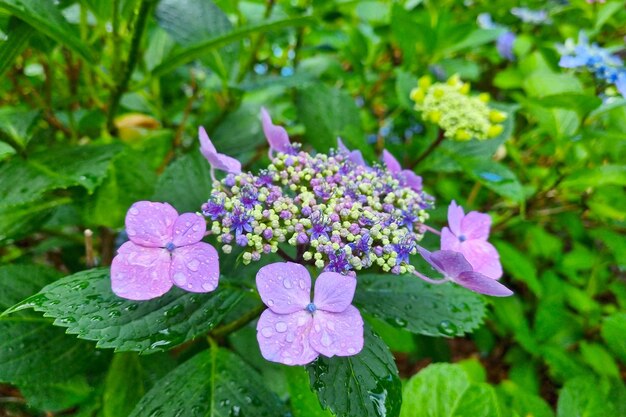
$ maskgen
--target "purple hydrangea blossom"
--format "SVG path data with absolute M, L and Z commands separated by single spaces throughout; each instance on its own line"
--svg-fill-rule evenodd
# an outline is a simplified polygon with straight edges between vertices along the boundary
M 257 274 L 256 283 L 262 300 L 268 308 L 261 315 L 257 324 L 257 338 L 263 358 L 287 365 L 305 365 L 316 359 L 320 354 L 328 357 L 337 356 L 351 356 L 361 352 L 363 345 L 363 320 L 358 310 L 351 304 L 356 286 L 356 278 L 332 272 L 323 272 L 316 280 L 313 300 L 311 303 L 311 278 L 306 268 L 299 264 L 287 262 L 272 264 L 262 267 Z
M 443 275 L 446 280 L 452 281 L 472 291 L 487 295 L 502 297 L 513 295 L 513 292 L 497 281 L 480 273 L 475 271 L 470 264 L 461 253 L 448 250 L 439 250 L 432 253 L 418 246 L 418 250 L 421 255 L 432 267 Z
M 395 175 L 398 180 L 400 181 L 401 185 L 409 187 L 418 192 L 422 192 L 422 178 L 416 174 L 411 170 L 405 169 L 403 170 L 400 164 L 394 156 L 389 152 L 385 148 L 382 158 L 384 163 L 388 171 Z
M 497 279 L 501 278 L 503 272 L 498 253 L 494 246 L 490 244 L 487 240 L 489 236 L 491 221 L 490 216 L 486 214 L 472 211 L 465 215 L 463 208 L 452 201 L 448 209 L 448 223 L 449 227 L 444 227 L 441 232 L 441 250 L 454 251 L 461 253 L 464 257 L 471 265 L 473 270 L 493 279 Z
M 237 174 L 241 172 L 241 163 L 237 160 L 225 154 L 218 153 L 215 147 L 209 137 L 205 129 L 201 126 L 199 129 L 200 150 L 203 155 L 211 165 L 211 174 L 214 181 L 215 181 L 214 173 L 214 169 L 222 170 L 228 173 Z
M 506 31 L 506 32 L 499 36 L 496 41 L 496 47 L 500 56 L 510 61 L 515 61 L 515 55 L 513 49 L 514 43 L 516 39 L 516 34 L 510 31 Z
M 211 292 L 217 287 L 219 278 L 218 252 L 209 244 L 201 241 L 206 231 L 206 224 L 203 218 L 193 213 L 185 213 L 180 216 L 170 204 L 145 201 L 140 201 L 133 204 L 127 213 L 125 223 L 129 240 L 120 247 L 111 265 L 111 280 L 113 292 L 121 297 L 134 300 L 146 300 L 161 296 L 174 285 L 191 292 Z

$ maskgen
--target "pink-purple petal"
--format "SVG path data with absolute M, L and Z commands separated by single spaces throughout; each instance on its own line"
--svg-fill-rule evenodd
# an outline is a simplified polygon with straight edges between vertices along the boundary
M 512 291 L 497 281 L 475 271 L 464 271 L 453 280 L 458 284 L 475 292 L 491 296 L 504 297 L 512 295 Z
M 430 259 L 432 264 L 437 265 L 437 268 L 447 277 L 454 280 L 460 273 L 467 271 L 472 271 L 472 266 L 464 257 L 461 253 L 453 251 L 441 250 L 440 251 L 436 251 L 430 254 Z
M 321 310 L 338 313 L 344 311 L 351 304 L 356 287 L 356 278 L 348 275 L 344 275 L 334 272 L 322 272 L 316 280 L 314 290 L 314 298 L 313 302 L 317 310 Z
M 363 344 L 363 321 L 359 311 L 356 307 L 350 305 L 342 313 L 335 313 L 323 311 L 315 311 L 313 318 L 313 325 L 310 335 L 310 344 L 316 351 L 323 355 L 328 357 L 337 356 L 349 356 L 357 354 L 362 350 Z
M 206 223 L 204 218 L 194 213 L 184 213 L 178 217 L 174 223 L 172 243 L 177 247 L 185 246 L 193 244 L 202 240 L 206 231 Z
M 472 211 L 467 214 L 461 221 L 461 233 L 468 239 L 475 239 L 488 240 L 491 223 L 491 218 L 488 214 Z
M 288 153 L 290 152 L 290 140 L 286 130 L 281 126 L 274 125 L 268 112 L 263 106 L 261 110 L 262 125 L 265 136 L 272 149 L 279 152 Z
M 171 260 L 169 254 L 165 249 L 144 247 L 131 242 L 126 242 L 119 248 L 118 253 L 113 259 L 111 267 L 111 283 L 113 292 L 121 297 L 133 300 L 148 300 L 165 294 L 172 286 L 169 274 Z
M 130 240 L 138 245 L 149 247 L 163 247 L 171 241 L 173 228 L 174 223 L 178 217 L 177 211 L 170 205 L 166 203 L 162 203 L 145 201 L 140 201 L 133 204 L 128 210 L 125 221 L 126 232 Z
M 498 279 L 502 277 L 503 271 L 500 261 L 499 254 L 494 246 L 487 241 L 479 240 L 469 240 L 460 244 L 458 249 L 472 266 L 473 270 L 493 279 Z
M 211 292 L 216 289 L 219 279 L 219 266 L 218 253 L 212 245 L 204 242 L 198 242 L 192 245 L 176 248 L 172 253 L 172 259 L 171 266 L 169 271 L 171 279 L 175 285 L 187 291 L 201 293 Z
M 210 139 L 204 127 L 200 126 L 199 128 L 199 132 L 200 150 L 202 154 L 211 164 L 217 154 L 217 150 Z
M 257 324 L 257 338 L 262 356 L 267 360 L 280 363 L 287 365 L 304 365 L 310 363 L 318 357 L 318 352 L 314 350 L 310 344 L 309 337 L 313 321 L 311 314 L 304 310 L 289 314 L 277 314 L 267 308 L 261 315 Z
M 398 175 L 399 178 L 403 185 L 405 185 L 418 192 L 422 192 L 422 178 L 410 170 L 402 170 Z
M 460 251 L 460 247 L 461 243 L 457 236 L 453 234 L 451 230 L 447 227 L 443 227 L 441 231 L 440 248 L 442 250 Z
M 311 281 L 310 274 L 304 266 L 296 263 L 288 262 L 278 262 L 264 266 L 257 272 L 256 279 L 257 288 L 263 302 L 274 312 L 280 314 L 287 314 L 302 310 L 310 303 Z
M 389 171 L 394 174 L 401 172 L 402 169 L 400 164 L 396 158 L 389 152 L 385 149 L 386 150 L 383 150 L 382 158 L 383 162 Z
M 241 163 L 236 159 L 224 154 L 218 153 L 204 128 L 201 126 L 199 129 L 200 151 L 213 168 L 221 170 L 230 173 L 237 174 L 241 172 Z
M 454 235 L 459 236 L 462 234 L 461 223 L 464 217 L 464 211 L 462 207 L 456 204 L 455 200 L 452 200 L 448 208 L 448 224 L 450 229 Z

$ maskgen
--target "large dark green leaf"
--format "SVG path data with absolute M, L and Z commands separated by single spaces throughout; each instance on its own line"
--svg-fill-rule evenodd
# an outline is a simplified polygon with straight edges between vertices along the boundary
M 326 152 L 331 148 L 337 148 L 337 138 L 341 137 L 348 148 L 355 149 L 361 149 L 367 157 L 373 157 L 371 147 L 365 145 L 359 112 L 354 99 L 345 91 L 332 88 L 324 84 L 312 84 L 299 90 L 296 103 L 299 118 L 305 126 L 307 144 L 311 144 L 316 150 Z
M 40 115 L 40 111 L 36 110 L 10 107 L 6 107 L 0 110 L 0 138 L 6 138 L 12 143 L 24 149 L 31 138 L 32 133 L 34 126 L 38 120 Z
M 92 62 L 94 61 L 93 54 L 89 47 L 81 41 L 73 27 L 67 21 L 56 6 L 55 2 L 47 0 L 0 0 L 0 11 L 4 11 L 14 15 L 28 24 L 38 31 L 65 45 L 80 55 L 86 60 Z
M 114 348 L 118 351 L 136 351 L 145 353 L 165 350 L 182 343 L 210 330 L 242 299 L 244 293 L 222 282 L 216 291 L 206 294 L 194 294 L 175 288 L 163 296 L 149 301 L 134 301 L 121 298 L 115 295 L 111 289 L 108 269 L 94 269 L 85 271 L 66 277 L 47 286 L 38 293 L 9 310 L 5 314 L 15 311 L 30 308 L 43 312 L 45 316 L 54 318 L 54 325 L 67 327 L 67 332 L 85 339 L 97 341 L 97 346 L 103 348 Z
M 60 273 L 52 269 L 41 266 L 30 264 L 19 265 L 20 264 L 8 265 L 0 266 L 0 310 L 4 310 L 32 295 L 36 293 L 52 281 L 60 276 Z
M 311 364 L 307 366 L 309 372 L 312 388 L 316 391 L 321 404 L 332 411 L 338 417 L 358 416 L 363 417 L 395 417 L 399 415 L 402 400 L 401 385 L 394 359 L 387 347 L 379 336 L 366 326 L 364 330 L 365 341 L 363 349 L 358 355 L 346 357 L 335 357 L 329 358 L 321 356 Z
M 416 277 L 407 275 L 363 274 L 358 277 L 359 283 L 355 297 L 355 303 L 362 311 L 384 320 L 394 326 L 416 333 L 434 336 L 461 336 L 474 330 L 482 323 L 485 313 L 485 306 L 481 296 L 468 290 L 452 284 L 433 285 L 425 282 Z
M 7 69 L 11 66 L 13 62 L 21 53 L 25 48 L 29 39 L 34 32 L 32 27 L 18 19 L 14 19 L 10 24 L 9 36 L 4 42 L 0 43 L 0 78 Z
M 169 165 L 159 178 L 156 185 L 154 194 L 152 198 L 153 201 L 165 201 L 171 204 L 180 212 L 192 212 L 199 211 L 202 204 L 209 198 L 211 189 L 212 181 L 210 177 L 210 167 L 207 161 L 198 151 L 182 156 Z
M 284 407 L 275 394 L 267 390 L 263 381 L 259 374 L 236 355 L 224 349 L 214 346 L 203 351 L 176 368 L 159 381 L 155 385 L 143 398 L 132 413 L 130 417 L 157 416 L 163 417 L 178 416 L 230 417 L 240 416 L 269 417 L 279 417 L 285 415 Z
M 294 417 L 331 417 L 334 415 L 327 409 L 322 409 L 316 395 L 311 390 L 309 386 L 309 377 L 305 369 L 301 367 L 284 367 L 284 372 L 287 382 L 287 386 L 290 397 L 289 401 Z
M 56 147 L 33 155 L 27 159 L 14 157 L 0 168 L 0 207 L 10 207 L 35 201 L 45 193 L 57 189 L 63 189 L 74 186 L 81 186 L 91 193 L 102 181 L 105 177 L 110 160 L 120 148 L 115 145 L 88 145 L 76 147 Z

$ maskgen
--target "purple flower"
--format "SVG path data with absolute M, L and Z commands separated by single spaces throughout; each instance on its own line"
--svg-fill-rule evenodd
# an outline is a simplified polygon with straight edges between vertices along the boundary
M 169 291 L 173 284 L 190 292 L 211 292 L 217 287 L 219 278 L 218 252 L 209 244 L 201 241 L 206 230 L 206 223 L 201 217 L 193 213 L 185 213 L 179 216 L 176 210 L 168 204 L 145 201 L 140 201 L 133 204 L 126 215 L 125 225 L 130 241 L 123 244 L 114 258 L 111 267 L 111 280 L 113 292 L 121 297 L 134 300 L 146 300 L 158 297 Z
M 270 149 L 275 151 L 290 154 L 294 152 L 287 133 L 285 129 L 281 126 L 274 125 L 268 112 L 263 106 L 261 109 L 262 127 L 267 140 L 270 146 Z
M 499 279 L 503 273 L 498 253 L 494 246 L 487 242 L 491 223 L 491 219 L 489 215 L 473 211 L 465 215 L 462 207 L 457 205 L 455 201 L 452 201 L 448 209 L 448 221 L 449 227 L 443 227 L 441 234 L 441 249 L 460 252 L 471 265 L 474 270 L 492 279 Z
M 475 292 L 488 295 L 501 297 L 513 295 L 513 292 L 499 282 L 473 270 L 470 264 L 461 253 L 453 251 L 445 250 L 436 251 L 432 253 L 418 246 L 417 249 L 424 259 L 447 279 Z
M 341 250 L 333 251 L 328 254 L 328 264 L 324 270 L 326 271 L 339 273 L 344 274 L 348 272 L 352 267 L 346 255 L 345 251 Z
M 395 175 L 401 185 L 410 187 L 417 192 L 422 192 L 422 178 L 414 173 L 412 170 L 403 170 L 400 164 L 392 154 L 385 149 L 383 151 L 383 155 L 382 159 L 388 171 Z
M 322 236 L 328 238 L 328 233 L 333 229 L 328 225 L 324 216 L 321 212 L 317 211 L 312 214 L 310 219 L 311 221 L 311 227 L 309 228 L 309 232 L 312 239 L 318 239 Z
M 511 31 L 507 31 L 498 37 L 496 43 L 496 47 L 500 56 L 510 61 L 515 61 L 515 56 L 513 49 L 514 43 L 516 39 L 516 35 Z
M 234 231 L 237 237 L 245 232 L 249 233 L 253 231 L 252 222 L 252 218 L 243 208 L 236 206 L 238 207 L 234 207 L 229 217 L 230 221 L 230 227 L 232 231 Z
M 260 316 L 257 326 L 257 337 L 262 355 L 267 360 L 288 365 L 305 365 L 316 359 L 320 354 L 328 357 L 337 356 L 350 356 L 359 353 L 363 346 L 363 320 L 358 310 L 351 304 L 356 286 L 356 278 L 332 272 L 324 272 L 316 279 L 313 302 L 310 301 L 311 285 L 311 278 L 306 268 L 299 264 L 287 262 L 267 265 L 260 269 L 256 277 L 256 284 L 262 300 L 268 307 Z
M 241 173 L 241 163 L 234 158 L 217 152 L 208 135 L 204 128 L 200 125 L 199 129 L 200 151 L 210 164 L 212 170 L 216 169 L 224 171 L 228 173 L 237 174 Z
M 357 150 L 352 151 L 347 148 L 344 144 L 342 140 L 338 136 L 337 140 L 337 144 L 339 152 L 346 155 L 348 160 L 352 162 L 357 165 L 368 166 L 364 159 L 361 151 Z
M 202 205 L 201 209 L 204 216 L 209 217 L 213 220 L 216 220 L 224 216 L 226 213 L 223 202 L 218 202 L 216 199 L 212 198 Z
M 397 244 L 392 245 L 394 251 L 397 255 L 396 260 L 396 266 L 403 264 L 401 263 L 409 264 L 409 257 L 411 253 L 415 247 L 415 243 L 410 239 L 404 239 Z

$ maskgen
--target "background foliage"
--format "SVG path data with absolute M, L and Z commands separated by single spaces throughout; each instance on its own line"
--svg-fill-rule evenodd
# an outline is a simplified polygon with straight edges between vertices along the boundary
M 626 100 L 618 96 L 608 100 L 589 74 L 560 70 L 555 45 L 585 29 L 592 39 L 620 53 L 624 48 L 626 9 L 623 1 L 589 4 L 581 0 L 527 3 L 526 7 L 547 7 L 553 24 L 525 24 L 508 12 L 519 2 L 424 1 L 360 1 L 60 0 L 0 0 L 0 311 L 0 393 L 0 414 L 15 416 L 46 415 L 101 416 L 332 416 L 626 416 L 626 239 Z M 208 165 L 197 150 L 196 127 L 204 124 L 218 149 L 256 169 L 268 161 L 258 113 L 262 104 L 305 147 L 327 152 L 341 135 L 348 147 L 357 148 L 372 162 L 384 147 L 424 177 L 425 188 L 439 200 L 431 222 L 443 226 L 447 202 L 453 199 L 469 209 L 489 211 L 494 220 L 493 233 L 514 298 L 488 300 L 452 286 L 423 291 L 429 285 L 402 277 L 363 275 L 354 301 L 366 316 L 366 349 L 354 358 L 321 359 L 304 369 L 273 365 L 260 359 L 253 323 L 237 329 L 233 323 L 259 312 L 260 300 L 249 288 L 258 265 L 243 267 L 232 258 L 221 256 L 222 285 L 210 296 L 173 291 L 145 304 L 119 299 L 110 292 L 107 268 L 84 271 L 95 264 L 108 266 L 122 237 L 125 210 L 136 200 L 170 201 L 179 211 L 196 211 L 209 195 Z M 436 127 L 422 122 L 408 97 L 419 76 L 428 73 L 446 77 L 457 73 L 477 91 L 489 92 L 509 116 L 504 134 L 491 141 L 444 142 L 423 161 L 417 158 L 437 137 Z M 514 62 L 500 58 L 493 43 L 503 29 L 479 29 L 475 17 L 484 11 L 516 33 Z M 95 259 L 85 255 L 83 230 L 94 231 Z

